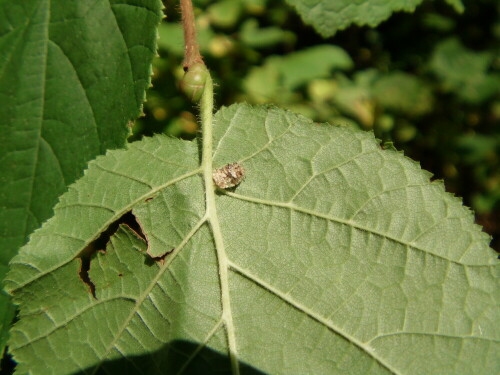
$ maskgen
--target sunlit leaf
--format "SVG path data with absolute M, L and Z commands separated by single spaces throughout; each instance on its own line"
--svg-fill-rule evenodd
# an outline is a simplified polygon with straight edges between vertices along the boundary
M 353 67 L 353 63 L 349 55 L 342 48 L 331 45 L 320 45 L 289 54 L 285 56 L 270 56 L 263 65 L 252 69 L 245 80 L 245 88 L 251 98 L 256 102 L 260 103 L 272 100 L 281 101 L 284 96 L 288 95 L 294 90 L 304 85 L 313 79 L 318 78 L 330 77 L 332 70 L 347 70 Z
M 113 151 L 91 163 L 85 175 L 61 198 L 54 217 L 32 235 L 30 242 L 13 261 L 6 285 L 20 305 L 20 321 L 13 327 L 10 345 L 20 373 L 47 374 L 47 362 L 53 375 L 83 372 L 157 374 L 229 372 L 283 374 L 439 374 L 446 372 L 465 374 L 490 374 L 498 372 L 500 351 L 499 268 L 495 253 L 488 247 L 489 238 L 473 221 L 473 215 L 459 200 L 444 191 L 442 183 L 429 181 L 430 174 L 400 153 L 382 149 L 372 134 L 343 127 L 317 123 L 278 109 L 237 105 L 220 110 L 215 118 L 214 168 L 237 162 L 247 171 L 239 186 L 210 195 L 201 178 L 212 173 L 200 167 L 198 144 L 159 136 L 129 145 L 126 151 Z M 87 280 L 85 262 L 88 252 L 104 248 L 103 240 L 110 238 L 107 247 L 92 254 Z M 205 203 L 217 208 L 206 213 Z

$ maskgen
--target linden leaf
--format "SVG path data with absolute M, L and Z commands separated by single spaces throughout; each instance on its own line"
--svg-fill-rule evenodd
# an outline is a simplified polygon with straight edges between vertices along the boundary
M 106 1 L 84 0 L 73 1 L 63 0 L 0 0 L 0 118 L 3 126 L 0 135 L 0 243 L 1 252 L 0 281 L 4 278 L 9 261 L 26 241 L 29 234 L 53 214 L 52 208 L 68 185 L 80 177 L 88 161 L 110 148 L 123 147 L 130 131 L 128 122 L 139 116 L 151 73 L 151 63 L 156 47 L 156 30 L 162 16 L 160 0 L 110 0 Z M 5 295 L 0 295 L 0 353 L 5 342 L 5 335 L 15 311 Z
M 221 109 L 214 120 L 214 169 L 236 162 L 245 169 L 245 177 L 236 187 L 207 194 L 214 186 L 203 186 L 206 172 L 200 165 L 198 144 L 159 136 L 129 145 L 127 150 L 112 151 L 90 163 L 88 171 L 61 199 L 51 220 L 33 234 L 30 241 L 12 262 L 6 285 L 20 307 L 20 318 L 11 333 L 10 349 L 21 373 L 46 374 L 48 362 L 52 374 L 98 373 L 174 374 L 178 373 L 361 374 L 491 374 L 499 372 L 500 336 L 500 311 L 499 264 L 495 254 L 488 246 L 489 237 L 473 222 L 473 215 L 438 182 L 429 182 L 430 174 L 397 151 L 383 150 L 371 134 L 340 126 L 318 124 L 280 109 L 239 105 Z M 88 272 L 84 261 L 92 249 L 101 249 L 91 255 Z M 110 237 L 104 252 L 104 237 Z

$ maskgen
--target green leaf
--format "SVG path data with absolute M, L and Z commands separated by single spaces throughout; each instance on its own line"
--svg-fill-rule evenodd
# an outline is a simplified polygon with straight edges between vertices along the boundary
M 500 74 L 489 73 L 488 70 L 494 58 L 493 53 L 487 52 L 475 52 L 464 47 L 457 39 L 452 38 L 442 42 L 436 46 L 430 61 L 430 68 L 443 82 L 444 90 L 453 92 L 464 101 L 475 104 L 478 104 L 490 98 L 494 95 L 500 93 Z
M 415 116 L 423 115 L 431 111 L 433 98 L 430 88 L 424 82 L 413 75 L 396 71 L 382 76 L 374 83 L 373 94 L 376 99 L 383 107 L 396 112 L 400 112 Z
M 211 22 L 216 26 L 225 28 L 229 28 L 234 26 L 237 22 L 241 15 L 243 8 L 243 2 L 236 0 L 220 0 L 209 6 L 207 10 L 207 14 Z
M 304 85 L 313 79 L 320 78 L 329 77 L 332 70 L 347 70 L 352 68 L 353 64 L 352 60 L 345 50 L 339 47 L 332 45 L 319 45 L 301 51 L 289 54 L 283 57 L 279 56 L 272 56 L 266 60 L 263 66 L 253 68 L 245 80 L 244 86 L 249 95 L 254 101 L 259 103 L 266 102 L 270 100 L 282 100 L 284 95 Z
M 341 111 L 354 117 L 359 123 L 368 128 L 372 128 L 375 120 L 375 112 L 376 104 L 373 98 L 373 84 L 380 76 L 379 72 L 373 69 L 359 71 L 355 73 L 352 80 L 342 75 L 338 75 L 337 82 L 334 82 L 336 87 L 332 92 L 332 98 L 334 103 Z
M 295 40 L 295 35 L 276 26 L 259 28 L 258 21 L 254 18 L 250 18 L 241 26 L 240 35 L 241 41 L 246 45 L 253 48 L 266 48 L 283 42 Z
M 15 315 L 16 309 L 14 305 L 12 304 L 11 299 L 4 291 L 1 291 L 0 298 L 0 353 L 3 357 L 5 346 L 7 341 L 11 323 Z M 4 281 L 3 280 L 8 270 L 8 266 L 0 265 L 0 280 Z
M 281 65 L 281 69 L 283 77 L 283 84 L 287 89 L 292 90 L 305 84 L 313 79 L 318 78 L 328 77 L 333 69 L 340 70 L 348 70 L 352 68 L 353 64 L 352 60 L 345 50 L 337 46 L 331 45 L 320 45 L 290 54 L 283 58 Z
M 156 44 L 156 27 L 161 17 L 161 3 L 157 0 L 128 0 L 92 1 L 42 0 L 34 1 L 0 0 L 0 118 L 3 126 L 0 135 L 0 242 L 1 254 L 0 267 L 4 267 L 33 230 L 52 215 L 52 207 L 68 185 L 78 178 L 89 160 L 109 149 L 123 146 L 129 133 L 127 122 L 136 118 L 140 113 L 145 91 L 150 81 L 150 67 Z M 1 328 L 9 324 L 13 309 L 0 323 Z M 9 306 L 4 300 L 0 305 Z M 5 314 L 0 307 L 0 315 Z
M 349 0 L 286 0 L 290 5 L 294 7 L 305 23 L 312 25 L 318 33 L 325 37 L 331 37 L 339 30 L 343 30 L 352 24 L 363 25 L 374 27 L 391 16 L 392 12 L 401 11 L 412 12 L 423 0 L 394 0 L 390 1 L 370 0 L 359 0 L 355 1 Z M 463 11 L 460 0 L 445 0 L 449 3 L 459 12 Z
M 92 162 L 84 176 L 63 195 L 52 219 L 32 235 L 29 243 L 12 262 L 6 285 L 20 307 L 20 319 L 12 329 L 10 347 L 21 373 L 46 374 L 48 362 L 52 374 L 68 374 L 80 370 L 107 373 L 213 373 L 248 366 L 270 374 L 388 374 L 497 373 L 500 365 L 499 265 L 494 252 L 488 246 L 489 238 L 473 221 L 473 216 L 458 199 L 445 192 L 441 182 L 429 182 L 430 174 L 398 152 L 383 150 L 371 134 L 344 127 L 318 124 L 280 109 L 239 105 L 221 109 L 215 117 L 213 162 L 216 168 L 238 161 L 246 171 L 245 179 L 232 190 L 221 190 L 215 195 L 204 187 L 197 143 L 159 136 L 130 144 L 127 150 L 112 151 Z M 105 250 L 92 255 L 88 277 L 95 287 L 95 299 L 80 275 L 81 259 L 90 248 L 101 249 L 102 236 L 117 222 L 124 223 L 112 234 Z M 134 215 L 142 231 L 132 229 L 129 211 Z M 205 213 L 205 199 L 210 210 Z
M 451 6 L 452 6 L 457 13 L 463 13 L 465 9 L 465 7 L 463 4 L 462 0 L 444 0 Z
M 286 0 L 289 4 L 293 6 L 302 18 L 304 22 L 311 25 L 324 37 L 328 37 L 332 36 L 339 30 L 344 29 L 352 24 L 374 26 L 387 19 L 394 11 L 403 11 L 412 12 L 423 0 L 399 0 L 389 1 L 367 0 L 354 1 L 348 0 Z

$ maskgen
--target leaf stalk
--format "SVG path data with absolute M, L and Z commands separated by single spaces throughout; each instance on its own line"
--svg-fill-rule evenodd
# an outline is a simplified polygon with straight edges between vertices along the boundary
M 203 63 L 203 59 L 201 55 L 199 50 L 199 46 L 197 40 L 197 33 L 196 29 L 194 13 L 192 4 L 192 0 L 180 0 L 180 4 L 182 17 L 182 21 L 184 34 L 185 50 L 183 65 L 185 71 L 188 71 L 191 66 L 197 63 Z

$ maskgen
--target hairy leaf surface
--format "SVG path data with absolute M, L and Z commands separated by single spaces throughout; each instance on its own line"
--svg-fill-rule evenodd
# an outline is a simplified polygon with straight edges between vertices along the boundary
M 304 22 L 311 25 L 324 37 L 331 37 L 339 30 L 344 29 L 352 24 L 363 25 L 367 25 L 373 27 L 386 20 L 393 12 L 400 11 L 412 12 L 424 0 L 360 0 L 356 1 L 348 0 L 285 0 L 292 5 L 301 16 Z M 463 5 L 461 0 L 446 0 L 457 12 L 463 12 Z
M 74 1 L 60 0 L 0 0 L 0 124 L 2 128 L 0 135 L 0 280 L 5 275 L 8 262 L 32 231 L 52 215 L 52 208 L 67 186 L 80 176 L 88 161 L 110 148 L 122 147 L 129 133 L 128 122 L 139 116 L 146 88 L 149 83 L 151 61 L 156 47 L 156 29 L 161 17 L 161 3 L 157 0 L 109 0 L 105 1 L 83 0 Z M 6 314 L 5 327 L 10 321 L 12 309 Z
M 20 321 L 13 327 L 10 345 L 20 373 L 47 374 L 46 362 L 54 374 L 85 373 L 126 373 L 149 374 L 201 373 L 340 374 L 440 374 L 447 372 L 466 374 L 498 373 L 500 348 L 498 259 L 488 245 L 489 238 L 473 222 L 473 216 L 458 199 L 445 192 L 441 182 L 429 182 L 430 175 L 401 153 L 382 149 L 371 134 L 344 127 L 317 123 L 279 109 L 237 105 L 221 109 L 215 117 L 213 160 L 215 169 L 236 161 L 246 169 L 246 177 L 235 189 L 206 194 L 197 143 L 159 136 L 130 144 L 127 150 L 111 151 L 91 163 L 83 178 L 69 188 L 55 209 L 55 216 L 31 236 L 30 241 L 13 261 L 6 285 L 20 307 Z M 101 250 L 92 254 L 87 280 L 81 276 L 82 263 L 92 248 Z M 131 212 L 140 227 L 122 220 Z M 106 247 L 98 245 L 104 234 L 110 237 Z M 215 204 L 216 210 L 206 214 L 205 204 Z

